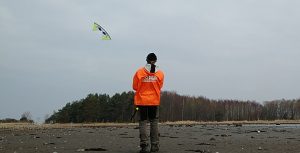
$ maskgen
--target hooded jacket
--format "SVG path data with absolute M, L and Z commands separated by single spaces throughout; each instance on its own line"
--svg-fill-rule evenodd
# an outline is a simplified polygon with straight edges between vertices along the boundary
M 134 76 L 133 81 L 133 89 L 135 90 L 134 103 L 137 106 L 156 106 L 160 105 L 160 95 L 161 89 L 163 86 L 164 79 L 164 75 L 162 71 L 157 69 L 154 73 L 150 73 L 150 69 L 151 65 L 147 64 L 146 66 L 139 69 L 137 71 Z

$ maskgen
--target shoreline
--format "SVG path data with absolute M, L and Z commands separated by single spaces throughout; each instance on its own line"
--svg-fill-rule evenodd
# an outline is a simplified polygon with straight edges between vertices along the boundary
M 0 123 L 0 130 L 3 129 L 46 129 L 50 129 L 71 128 L 86 128 L 107 127 L 125 127 L 138 126 L 138 122 L 134 122 L 136 123 L 65 123 L 45 124 L 25 123 Z M 262 120 L 258 121 L 236 121 L 208 122 L 185 121 L 167 122 L 160 122 L 159 125 L 222 125 L 233 126 L 254 125 L 273 125 L 271 124 L 277 125 L 296 124 L 300 124 L 300 120 L 281 120 L 267 121 Z

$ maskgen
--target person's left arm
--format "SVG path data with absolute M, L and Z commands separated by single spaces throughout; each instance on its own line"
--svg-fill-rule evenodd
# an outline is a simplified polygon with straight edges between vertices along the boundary
M 138 89 L 139 78 L 137 76 L 137 72 L 136 72 L 133 78 L 133 86 L 132 84 L 133 90 L 137 91 Z

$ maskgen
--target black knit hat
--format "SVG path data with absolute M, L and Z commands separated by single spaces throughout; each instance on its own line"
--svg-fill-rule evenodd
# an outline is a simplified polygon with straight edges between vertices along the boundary
M 146 61 L 157 61 L 157 58 L 155 54 L 153 53 L 149 53 L 147 56 Z

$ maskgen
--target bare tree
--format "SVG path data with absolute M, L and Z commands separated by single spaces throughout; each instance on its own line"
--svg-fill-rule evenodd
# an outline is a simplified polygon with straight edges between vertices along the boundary
M 31 113 L 28 111 L 24 112 L 21 116 L 20 121 L 31 122 L 33 122 Z

